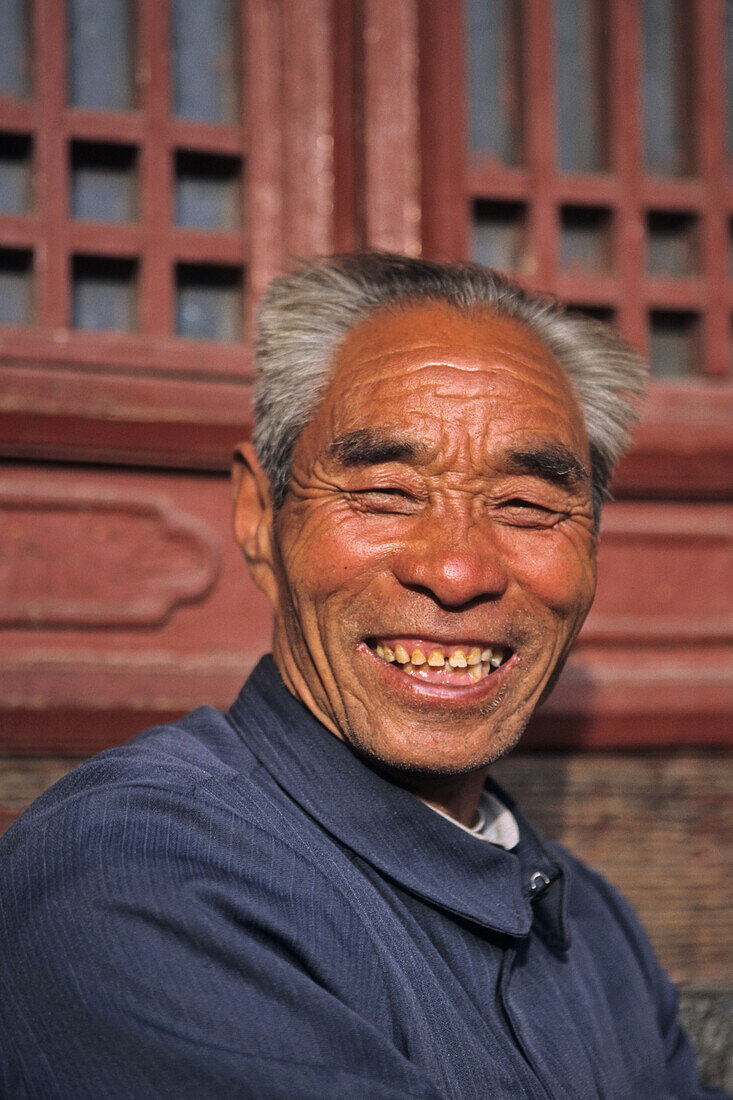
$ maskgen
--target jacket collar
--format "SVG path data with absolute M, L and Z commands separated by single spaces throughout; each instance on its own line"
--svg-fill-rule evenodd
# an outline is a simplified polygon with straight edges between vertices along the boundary
M 510 853 L 458 829 L 410 793 L 393 784 L 368 767 L 346 744 L 331 734 L 286 688 L 270 655 L 260 661 L 230 711 L 230 718 L 255 756 L 276 781 L 303 810 L 356 855 L 411 892 L 436 905 L 494 931 L 514 937 L 526 937 L 535 918 L 541 931 L 554 945 L 565 949 L 569 944 L 564 913 L 564 869 L 550 853 L 509 797 L 492 782 L 488 786 L 514 811 L 520 827 L 520 844 Z

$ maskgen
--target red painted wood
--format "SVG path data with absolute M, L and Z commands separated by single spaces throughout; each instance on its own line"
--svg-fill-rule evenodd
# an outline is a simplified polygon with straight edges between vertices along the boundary
M 183 149 L 194 149 L 199 152 L 237 156 L 247 148 L 247 131 L 248 121 L 245 96 L 242 97 L 243 111 L 239 125 L 219 123 L 214 124 L 201 121 L 177 118 L 172 116 L 168 118 L 168 132 L 172 146 Z M 246 85 L 246 77 L 243 73 L 242 80 Z M 239 13 L 242 19 L 244 13 Z
M 81 221 L 68 223 L 65 236 L 69 248 L 68 255 L 79 254 L 90 254 L 104 256 L 137 257 L 143 252 L 148 242 L 148 236 L 143 226 L 132 224 L 100 223 Z
M 189 228 L 175 228 L 170 235 L 172 251 L 177 260 L 198 263 L 228 264 L 242 268 L 246 260 L 247 239 L 245 234 Z
M 55 460 L 140 466 L 157 466 L 221 471 L 228 469 L 235 446 L 251 434 L 251 423 L 245 420 L 228 423 L 209 423 L 201 419 L 195 421 L 151 419 L 136 421 L 130 416 L 120 422 L 87 416 L 0 413 L 0 449 L 6 456 L 34 460 Z
M 244 9 L 245 39 L 247 44 L 246 67 L 248 73 L 257 72 L 259 78 L 248 80 L 246 101 L 251 142 L 251 154 L 247 168 L 247 221 L 250 239 L 250 261 L 248 284 L 252 300 L 257 300 L 263 293 L 268 282 L 284 265 L 283 241 L 285 209 L 283 189 L 283 145 L 280 125 L 282 49 L 282 17 L 280 0 L 263 0 L 256 4 L 247 4 Z
M 703 308 L 706 298 L 704 283 L 702 279 L 682 278 L 649 277 L 645 283 L 643 300 L 651 308 L 686 311 L 691 310 L 699 311 Z
M 731 324 L 726 291 L 726 282 L 728 277 L 730 239 L 729 218 L 719 202 L 727 181 L 727 166 L 722 136 L 726 131 L 724 38 L 721 32 L 725 17 L 725 7 L 721 0 L 698 4 L 696 9 L 697 31 L 694 41 L 696 52 L 694 71 L 697 82 L 697 92 L 699 125 L 696 129 L 698 145 L 697 156 L 704 187 L 704 215 L 702 225 L 702 262 L 705 278 L 705 298 L 702 336 L 703 344 L 702 367 L 706 374 L 727 378 L 731 372 Z
M 610 99 L 611 125 L 610 135 L 612 164 L 621 184 L 620 201 L 615 213 L 615 265 L 619 272 L 623 288 L 618 320 L 620 329 L 635 348 L 646 356 L 648 348 L 648 336 L 642 289 L 645 264 L 645 228 L 641 206 L 641 128 L 639 119 L 641 59 L 641 13 L 639 7 L 619 0 L 609 5 L 610 34 L 610 65 L 614 78 L 614 94 Z
M 113 374 L 129 371 L 146 371 L 153 377 L 178 376 L 190 379 L 224 378 L 239 379 L 250 375 L 251 351 L 246 344 L 230 344 L 184 338 L 172 340 L 165 337 L 142 339 L 130 334 L 109 332 L 77 332 L 64 328 L 48 332 L 17 326 L 9 326 L 0 332 L 0 372 L 4 364 L 50 364 L 63 370 L 95 368 Z
M 27 133 L 34 127 L 39 111 L 36 103 L 25 103 L 6 95 L 0 95 L 0 113 L 2 117 L 3 129 L 8 132 Z
M 231 698 L 258 655 L 269 647 L 269 617 L 266 601 L 252 585 L 229 529 L 229 479 L 202 475 L 124 473 L 35 466 L 0 472 L 0 508 L 9 555 L 0 609 L 0 709 L 0 743 L 34 752 L 41 743 L 67 752 L 74 743 L 82 753 L 131 731 L 138 718 L 141 725 L 207 700 L 221 704 Z M 25 625 L 10 626 L 24 617 Z M 120 723 L 108 724 L 114 714 Z
M 529 186 L 532 200 L 528 212 L 531 246 L 531 275 L 533 282 L 546 289 L 553 288 L 557 262 L 558 224 L 555 197 L 557 136 L 554 118 L 555 83 L 551 52 L 548 45 L 554 41 L 553 13 L 550 0 L 530 0 L 523 12 L 522 34 L 525 42 L 523 80 L 525 98 L 526 163 L 530 173 Z
M 328 0 L 309 0 L 308 5 L 295 0 L 283 0 L 282 17 L 282 103 L 280 118 L 283 140 L 283 182 L 286 216 L 283 223 L 286 262 L 291 263 L 293 259 L 333 252 L 333 88 L 331 75 L 333 22 L 332 7 Z
M 420 253 L 420 192 L 417 11 L 416 0 L 363 0 L 363 147 L 364 169 L 363 177 L 364 243 L 369 247 L 411 254 Z
M 147 335 L 166 336 L 173 333 L 175 306 L 173 280 L 173 260 L 170 237 L 172 218 L 173 154 L 168 135 L 169 114 L 173 108 L 170 100 L 168 38 L 169 15 L 167 0 L 143 0 L 139 8 L 138 45 L 142 74 L 140 93 L 145 122 L 144 143 L 140 153 L 140 190 L 141 228 L 144 234 L 145 246 L 139 279 L 139 312 L 141 332 Z
M 67 107 L 63 110 L 62 127 L 65 136 L 88 141 L 101 142 L 120 142 L 137 145 L 144 140 L 145 130 L 145 115 L 139 110 L 126 112 L 112 111 L 95 111 L 87 108 Z M 144 8 L 140 11 L 144 18 Z M 143 89 L 146 82 L 143 78 Z
M 5 247 L 16 248 L 33 248 L 39 236 L 39 220 L 37 216 L 30 214 L 28 215 L 4 215 L 0 224 L 0 244 Z
M 463 46 L 464 38 L 463 11 L 460 3 L 445 3 L 440 0 L 422 0 L 418 5 L 421 171 L 422 249 L 424 254 L 432 258 L 459 260 L 468 255 L 468 241 L 465 185 L 467 165 L 465 105 L 466 74 Z
M 334 0 L 333 9 L 333 116 L 334 138 L 334 178 L 333 201 L 334 248 L 338 252 L 356 251 L 361 245 L 363 238 L 363 222 L 360 216 L 361 164 L 361 61 L 360 36 L 362 27 L 361 6 L 352 0 Z

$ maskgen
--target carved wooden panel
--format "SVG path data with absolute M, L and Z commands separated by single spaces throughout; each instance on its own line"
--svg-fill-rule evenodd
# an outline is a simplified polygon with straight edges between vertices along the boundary
M 154 627 L 166 622 L 175 608 L 184 603 L 202 601 L 217 579 L 220 554 L 218 539 L 203 524 L 173 505 L 169 497 L 152 493 L 130 494 L 106 487 L 45 488 L 42 478 L 36 486 L 18 486 L 0 474 L 0 523 L 6 533 L 0 555 L 0 624 L 7 626 L 120 627 Z
M 6 615 L 0 626 L 0 747 L 33 752 L 89 753 L 99 746 L 119 743 L 141 728 L 207 701 L 222 706 L 232 699 L 259 655 L 270 647 L 270 614 L 266 599 L 253 586 L 229 529 L 230 497 L 228 478 L 217 475 L 153 474 L 106 470 L 17 466 L 0 473 L 0 493 L 4 506 L 0 604 Z

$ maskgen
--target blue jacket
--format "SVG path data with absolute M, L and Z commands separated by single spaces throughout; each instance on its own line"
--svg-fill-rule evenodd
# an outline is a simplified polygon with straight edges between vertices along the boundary
M 83 764 L 42 796 L 9 831 L 0 846 L 0 1086 L 3 1097 L 74 1098 L 130 1097 L 375 1098 L 417 1097 L 642 1100 L 712 1096 L 697 1085 L 691 1048 L 676 1022 L 676 998 L 631 910 L 601 878 L 537 835 L 508 799 L 520 822 L 521 844 L 510 853 L 466 833 L 375 773 L 324 728 L 286 691 L 270 658 L 261 662 L 228 715 L 205 708 Z

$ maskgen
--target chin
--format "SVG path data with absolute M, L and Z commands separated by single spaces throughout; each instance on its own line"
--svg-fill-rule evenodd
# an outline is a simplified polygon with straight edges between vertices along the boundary
M 406 740 L 404 733 L 397 737 L 390 737 L 387 733 L 377 740 L 372 736 L 362 737 L 351 730 L 348 742 L 353 750 L 375 769 L 387 773 L 402 775 L 444 777 L 467 775 L 486 768 L 514 748 L 523 733 L 526 723 L 513 721 L 511 729 L 501 729 L 490 732 L 485 728 L 478 732 L 463 735 L 458 727 L 448 735 L 443 731 L 429 736 L 422 727 L 413 740 Z

